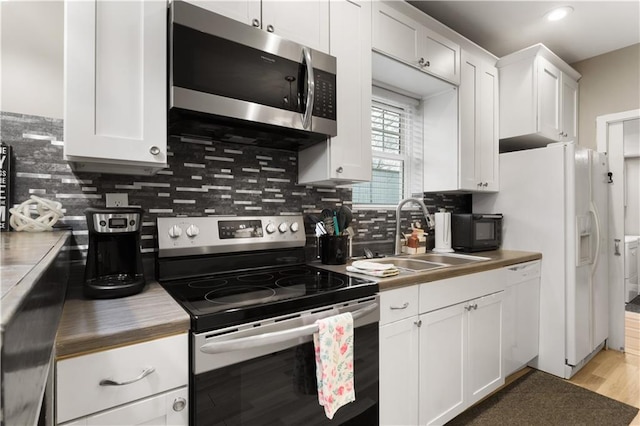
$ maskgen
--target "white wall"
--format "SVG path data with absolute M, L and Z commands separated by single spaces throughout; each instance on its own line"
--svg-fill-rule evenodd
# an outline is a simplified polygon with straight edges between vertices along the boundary
M 596 117 L 640 108 L 640 43 L 571 64 L 582 76 L 579 82 L 579 144 L 586 148 L 596 149 Z
M 63 118 L 63 41 L 64 1 L 0 1 L 0 107 L 1 111 L 57 118 Z
M 640 119 L 624 121 L 624 144 L 625 166 L 625 234 L 630 235 L 640 235 Z

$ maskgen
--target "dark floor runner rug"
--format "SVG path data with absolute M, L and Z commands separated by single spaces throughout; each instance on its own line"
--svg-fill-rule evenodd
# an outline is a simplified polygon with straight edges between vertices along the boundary
M 554 376 L 537 370 L 533 370 L 506 387 L 450 421 L 446 426 L 463 425 L 623 425 L 628 426 L 638 412 L 638 408 L 622 403 L 572 384 Z

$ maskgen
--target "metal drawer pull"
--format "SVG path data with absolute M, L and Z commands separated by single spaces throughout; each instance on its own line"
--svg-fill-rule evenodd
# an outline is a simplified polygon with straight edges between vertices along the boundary
M 393 310 L 401 310 L 405 309 L 409 306 L 409 302 L 405 302 L 402 306 L 390 306 L 390 309 Z
M 240 338 L 233 340 L 206 343 L 199 348 L 202 353 L 213 354 L 245 349 L 251 349 L 301 338 L 312 335 L 318 332 L 318 327 L 315 323 L 296 328 Z M 351 313 L 354 321 L 368 314 L 376 311 L 380 307 L 376 302 Z
M 99 382 L 99 386 L 121 386 L 130 384 L 141 380 L 151 374 L 155 371 L 155 367 L 147 367 L 142 371 L 140 375 L 133 379 L 119 382 L 108 379 L 104 379 Z

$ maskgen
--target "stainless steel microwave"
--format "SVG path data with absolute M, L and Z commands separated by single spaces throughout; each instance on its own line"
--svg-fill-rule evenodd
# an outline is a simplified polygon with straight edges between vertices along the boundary
M 470 214 L 453 214 L 451 222 L 452 236 L 452 249 L 461 251 L 470 252 L 499 249 L 502 238 L 502 226 L 503 214 Z
M 171 135 L 193 135 L 217 140 L 261 145 L 287 149 L 302 148 L 337 135 L 336 110 L 336 58 L 266 31 L 242 23 L 182 1 L 173 1 L 170 6 L 169 31 L 169 131 Z

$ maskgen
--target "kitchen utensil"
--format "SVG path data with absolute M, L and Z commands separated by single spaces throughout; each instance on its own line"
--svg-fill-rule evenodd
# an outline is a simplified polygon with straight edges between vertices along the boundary
M 368 259 L 372 259 L 374 257 L 373 254 L 370 249 L 369 249 L 365 247 L 363 250 L 364 252 L 364 256 Z
M 353 219 L 353 215 L 351 211 L 348 207 L 343 205 L 339 209 L 337 213 L 338 219 L 339 228 L 344 231 L 349 225 Z
M 324 217 L 322 222 L 324 226 L 326 233 L 326 234 L 333 235 L 335 232 L 334 227 L 333 216 L 328 216 L 330 217 Z
M 337 214 L 334 212 L 333 218 L 334 230 L 336 236 L 340 235 L 340 230 L 341 228 L 338 222 Z

